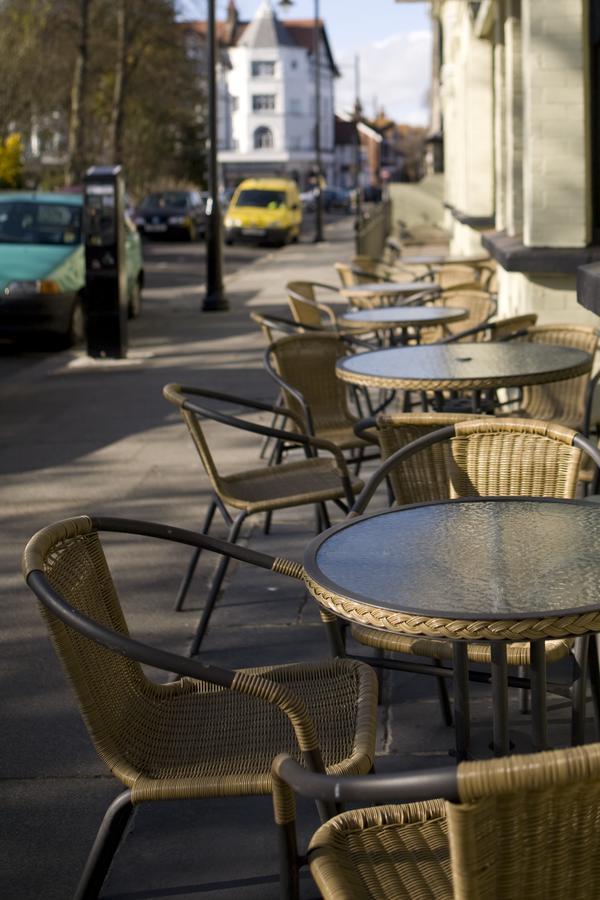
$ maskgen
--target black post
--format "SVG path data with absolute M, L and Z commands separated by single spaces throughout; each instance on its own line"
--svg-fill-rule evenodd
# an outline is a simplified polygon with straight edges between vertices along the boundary
M 315 164 L 317 181 L 315 195 L 315 230 L 314 243 L 324 241 L 323 228 L 323 211 L 321 181 L 322 174 L 321 151 L 320 106 L 321 91 L 320 78 L 320 19 L 319 0 L 315 0 L 314 11 L 314 54 L 315 76 Z
M 208 184 L 210 196 L 207 207 L 206 270 L 206 294 L 203 302 L 202 311 L 228 310 L 229 305 L 224 293 L 221 230 L 221 215 L 218 194 L 217 141 L 217 92 L 216 79 L 217 53 L 215 11 L 215 0 L 208 0 L 208 32 L 207 36 L 208 50 Z
M 355 220 L 355 249 L 356 255 L 360 255 L 361 249 L 360 233 L 362 222 L 362 184 L 361 186 L 362 151 L 360 139 L 359 126 L 361 114 L 360 93 L 360 79 L 359 56 L 355 55 L 355 110 L 354 114 L 355 130 L 355 187 L 356 197 Z

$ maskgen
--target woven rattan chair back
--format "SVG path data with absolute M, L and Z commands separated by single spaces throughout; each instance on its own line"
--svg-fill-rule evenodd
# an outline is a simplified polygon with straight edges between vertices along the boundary
M 110 770 L 126 785 L 132 786 L 138 774 L 156 767 L 166 748 L 152 742 L 153 727 L 160 725 L 162 703 L 169 688 L 149 681 L 137 663 L 92 641 L 50 614 L 44 607 L 40 607 L 48 626 L 56 649 L 76 693 L 86 725 L 97 751 Z M 75 609 L 102 625 L 128 636 L 127 627 L 99 537 L 90 530 L 87 518 L 80 517 L 50 536 L 43 562 L 43 571 L 51 584 Z M 141 716 L 144 722 L 143 734 L 135 727 Z
M 443 327 L 421 329 L 421 343 L 430 343 L 442 340 L 450 335 L 457 335 L 464 331 L 483 325 L 489 321 L 496 312 L 497 305 L 495 300 L 486 292 L 475 286 L 471 285 L 460 289 L 452 290 L 444 293 L 438 298 L 432 301 L 430 305 L 439 307 L 465 309 L 468 313 L 467 317 L 458 322 L 448 324 Z M 474 335 L 466 337 L 465 340 L 472 341 L 485 341 L 486 333 L 482 331 Z
M 293 316 L 294 320 L 300 323 L 315 327 L 322 327 L 322 314 L 319 308 L 316 304 L 316 298 L 313 283 L 309 282 L 298 282 L 294 281 L 287 284 L 288 303 Z
M 317 289 L 326 288 L 330 291 L 336 291 L 336 289 L 330 286 L 308 281 L 291 281 L 286 286 L 289 306 L 294 320 L 300 324 L 311 328 L 336 327 L 336 316 L 334 310 L 328 305 L 317 300 Z
M 489 332 L 491 341 L 501 341 L 525 331 L 536 325 L 537 319 L 537 314 L 533 313 L 529 313 L 505 318 L 489 323 Z
M 450 289 L 458 285 L 469 283 L 479 283 L 479 275 L 477 270 L 474 266 L 459 264 L 448 264 L 441 267 L 437 274 L 437 280 L 442 290 Z
M 600 877 L 600 744 L 480 762 L 464 762 L 458 768 L 458 785 L 461 804 L 446 803 L 454 900 L 503 900 L 507 898 L 527 897 L 554 900 L 570 897 L 582 900 L 597 893 Z
M 272 359 L 276 370 L 282 379 L 302 394 L 310 410 L 314 432 L 317 436 L 321 431 L 353 424 L 356 420 L 348 405 L 346 386 L 336 375 L 336 362 L 348 353 L 348 346 L 339 336 L 332 334 L 307 334 L 282 338 L 272 345 Z M 294 395 L 284 389 L 285 405 L 305 418 L 304 410 Z
M 342 287 L 351 287 L 360 284 L 380 281 L 380 276 L 366 272 L 362 274 L 350 265 L 340 262 L 333 264 L 339 277 Z
M 558 422 L 572 428 L 581 428 L 584 417 L 588 386 L 590 382 L 591 371 L 579 377 L 551 383 L 524 387 L 519 412 L 536 419 Z M 528 338 L 531 342 L 565 346 L 579 349 L 594 355 L 598 345 L 598 334 L 596 329 L 592 327 L 559 324 L 551 325 L 537 326 L 529 330 Z
M 495 420 L 488 416 L 470 416 L 429 413 L 429 414 L 378 415 L 377 422 L 382 458 L 387 459 L 392 453 L 420 437 L 447 425 L 456 425 L 456 437 L 433 445 L 406 459 L 393 469 L 389 477 L 395 501 L 400 505 L 471 496 L 529 496 L 571 499 L 575 496 L 581 451 L 572 445 L 573 431 L 541 422 L 522 420 Z

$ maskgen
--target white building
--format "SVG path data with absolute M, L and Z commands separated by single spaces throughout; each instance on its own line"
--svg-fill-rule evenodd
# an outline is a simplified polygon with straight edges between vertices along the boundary
M 312 19 L 280 21 L 269 0 L 263 0 L 254 18 L 250 23 L 239 22 L 234 2 L 229 3 L 227 23 L 220 23 L 219 40 L 228 47 L 230 67 L 225 73 L 228 93 L 231 99 L 231 147 L 218 150 L 224 185 L 235 185 L 241 178 L 251 176 L 288 175 L 297 179 L 301 187 L 307 186 L 315 161 L 315 71 L 314 46 L 315 24 Z M 320 88 L 320 139 L 322 171 L 328 180 L 334 180 L 334 79 L 338 74 L 328 41 L 323 21 L 318 25 Z

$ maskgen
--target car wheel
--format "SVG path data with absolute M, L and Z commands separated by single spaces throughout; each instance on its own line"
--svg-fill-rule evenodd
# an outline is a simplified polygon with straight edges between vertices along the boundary
M 84 308 L 81 298 L 77 298 L 74 303 L 71 314 L 69 325 L 66 331 L 58 336 L 52 342 L 55 347 L 59 349 L 67 349 L 71 347 L 82 345 L 86 338 L 86 325 Z
M 128 307 L 128 319 L 137 319 L 141 313 L 142 300 L 141 289 L 141 284 L 139 279 L 136 280 L 133 285 L 129 296 Z

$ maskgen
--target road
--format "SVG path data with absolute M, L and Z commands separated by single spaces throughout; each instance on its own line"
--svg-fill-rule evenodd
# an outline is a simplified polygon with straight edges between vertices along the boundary
M 142 316 L 129 324 L 129 338 L 132 343 L 137 339 L 152 343 L 153 336 L 164 327 L 168 328 L 168 321 L 164 315 L 166 307 L 170 316 L 189 310 L 192 304 L 201 309 L 206 275 L 206 245 L 203 240 L 193 243 L 144 240 L 144 263 L 146 280 L 143 295 Z M 52 351 L 45 344 L 34 340 L 21 344 L 0 340 L 0 379 L 17 378 L 21 372 L 49 356 Z M 279 248 L 249 244 L 224 247 L 224 279 L 267 254 L 277 255 Z M 314 217 L 310 212 L 304 219 L 301 241 L 311 242 L 314 229 Z M 339 220 L 339 213 L 325 216 L 325 226 Z
M 191 302 L 201 306 L 206 274 L 206 246 L 204 240 L 192 244 L 168 241 L 144 241 L 144 261 L 146 284 L 143 296 L 142 314 L 139 320 L 130 323 L 130 338 L 146 337 L 156 328 L 168 303 L 169 313 L 176 314 L 179 309 L 188 308 Z M 38 342 L 33 341 L 18 345 L 8 341 L 0 343 L 0 379 L 12 378 L 47 357 L 51 351 Z M 267 254 L 276 254 L 279 249 L 267 246 L 247 245 L 235 245 L 231 247 L 224 247 L 224 274 L 225 278 Z

